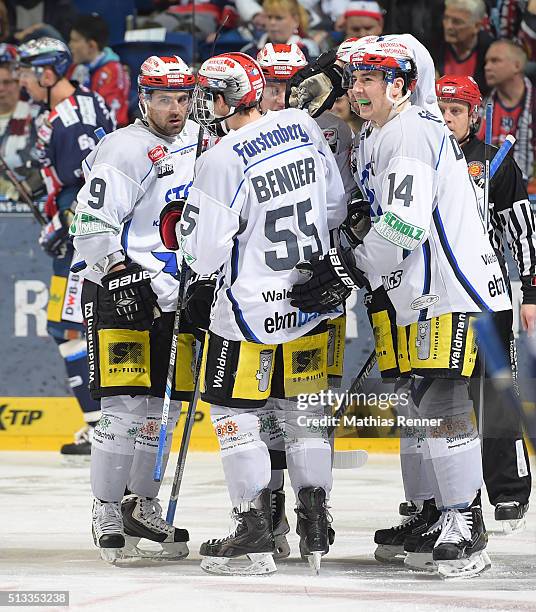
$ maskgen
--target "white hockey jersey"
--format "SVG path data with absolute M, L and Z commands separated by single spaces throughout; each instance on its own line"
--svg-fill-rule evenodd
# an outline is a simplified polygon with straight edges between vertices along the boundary
M 175 278 L 177 271 L 177 256 L 162 245 L 159 234 L 159 214 L 167 202 L 187 197 L 192 183 L 199 128 L 197 124 L 188 120 L 182 132 L 175 138 L 166 139 L 153 133 L 141 120 L 104 137 L 83 163 L 86 182 L 78 194 L 76 211 L 71 230 L 79 259 L 83 259 L 88 266 L 81 274 L 98 283 L 102 275 L 92 269 L 93 265 L 108 255 L 123 248 L 128 257 L 151 273 L 151 283 L 163 311 L 173 311 L 176 307 L 178 284 Z
M 186 260 L 197 273 L 211 273 L 224 266 L 211 315 L 210 330 L 226 339 L 275 344 L 282 343 L 304 335 L 324 319 L 342 313 L 340 308 L 329 315 L 306 314 L 291 306 L 287 294 L 301 276 L 295 265 L 329 249 L 329 229 L 337 228 L 346 216 L 346 197 L 335 159 L 319 127 L 303 110 L 288 109 L 276 112 L 268 112 L 260 119 L 226 135 L 218 144 L 200 157 L 196 165 L 196 175 L 181 222 L 181 242 Z
M 454 136 L 441 119 L 420 107 L 407 104 L 406 108 L 381 128 L 365 124 L 361 132 L 357 154 L 358 178 L 364 194 L 371 203 L 373 224 L 362 245 L 355 249 L 357 264 L 367 275 L 373 289 L 383 284 L 397 312 L 397 324 L 402 325 L 450 312 L 500 311 L 511 308 L 507 288 L 483 224 L 474 188 L 468 175 L 465 158 Z

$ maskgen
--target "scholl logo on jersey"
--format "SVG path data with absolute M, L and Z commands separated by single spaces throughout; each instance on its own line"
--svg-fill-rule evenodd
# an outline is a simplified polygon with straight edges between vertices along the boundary
M 189 183 L 180 185 L 181 186 L 171 188 L 166 192 L 165 199 L 166 203 L 180 199 L 186 199 L 188 196 L 190 188 L 194 181 L 190 181 Z
M 298 124 L 291 124 L 284 127 L 277 123 L 277 128 L 264 133 L 260 131 L 258 137 L 243 141 L 233 146 L 233 150 L 241 157 L 246 166 L 249 162 L 248 158 L 252 158 L 261 153 L 267 150 L 287 143 L 291 141 L 298 141 L 304 143 L 310 142 L 310 138 L 307 132 Z

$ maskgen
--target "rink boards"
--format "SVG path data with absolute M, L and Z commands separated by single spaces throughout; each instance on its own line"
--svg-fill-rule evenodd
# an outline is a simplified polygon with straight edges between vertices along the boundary
M 83 421 L 75 400 L 68 397 L 49 397 L 45 398 L 29 397 L 0 397 L 0 450 L 57 450 L 65 443 L 72 442 L 74 432 L 83 427 Z M 200 401 L 197 407 L 190 445 L 192 451 L 218 451 L 218 442 L 210 421 L 208 405 Z M 362 449 L 372 452 L 398 452 L 398 440 L 378 438 L 338 439 L 336 447 L 340 450 Z M 178 450 L 187 408 L 183 405 L 180 420 L 173 439 L 173 450 Z

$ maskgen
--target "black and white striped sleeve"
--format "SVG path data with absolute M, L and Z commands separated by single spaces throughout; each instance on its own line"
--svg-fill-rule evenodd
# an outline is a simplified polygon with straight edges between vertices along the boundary
M 520 169 L 509 155 L 503 162 L 501 170 L 493 187 L 494 206 L 502 227 L 497 229 L 502 230 L 503 235 L 507 242 L 517 265 L 522 284 L 523 298 L 524 303 L 536 303 L 536 226 L 534 214 L 531 207 Z

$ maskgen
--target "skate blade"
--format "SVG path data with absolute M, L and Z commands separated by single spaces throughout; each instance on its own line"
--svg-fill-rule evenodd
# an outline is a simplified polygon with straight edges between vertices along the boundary
M 499 535 L 510 535 L 513 533 L 518 533 L 524 530 L 526 525 L 526 518 L 524 517 L 520 519 L 504 520 L 497 521 L 500 527 L 500 529 L 493 532 L 494 534 Z
M 316 551 L 306 556 L 310 567 L 314 574 L 318 575 L 320 573 L 320 569 L 322 556 L 322 552 Z
M 437 572 L 437 567 L 436 562 L 433 560 L 432 553 L 424 553 L 406 552 L 406 555 L 403 561 L 405 567 L 409 569 L 414 570 L 430 572 Z
M 99 548 L 101 559 L 113 565 L 114 565 L 123 558 L 123 548 Z
M 290 553 L 290 547 L 288 543 L 287 539 L 285 535 L 274 535 L 275 545 L 275 551 L 273 555 L 274 559 L 279 560 L 289 557 Z
M 472 555 L 468 559 L 448 560 L 436 561 L 438 574 L 443 579 L 462 579 L 476 576 L 491 567 L 491 561 L 485 549 Z
M 219 557 L 203 557 L 201 563 L 201 569 L 208 573 L 218 575 L 236 575 L 240 576 L 253 575 L 264 575 L 272 573 L 277 570 L 272 553 L 250 553 L 247 556 L 252 563 L 248 566 L 244 567 L 230 566 L 231 558 Z
M 403 549 L 403 545 L 396 546 L 394 545 L 383 545 L 379 544 L 374 553 L 375 559 L 381 563 L 390 564 L 394 564 L 398 565 L 404 563 L 405 553 Z
M 148 549 L 139 547 L 140 537 L 125 536 L 125 546 L 123 549 L 123 559 L 133 559 L 137 558 L 147 560 L 167 560 L 172 561 L 184 559 L 189 555 L 189 550 L 186 542 L 161 543 L 148 540 L 143 541 L 161 548 Z

